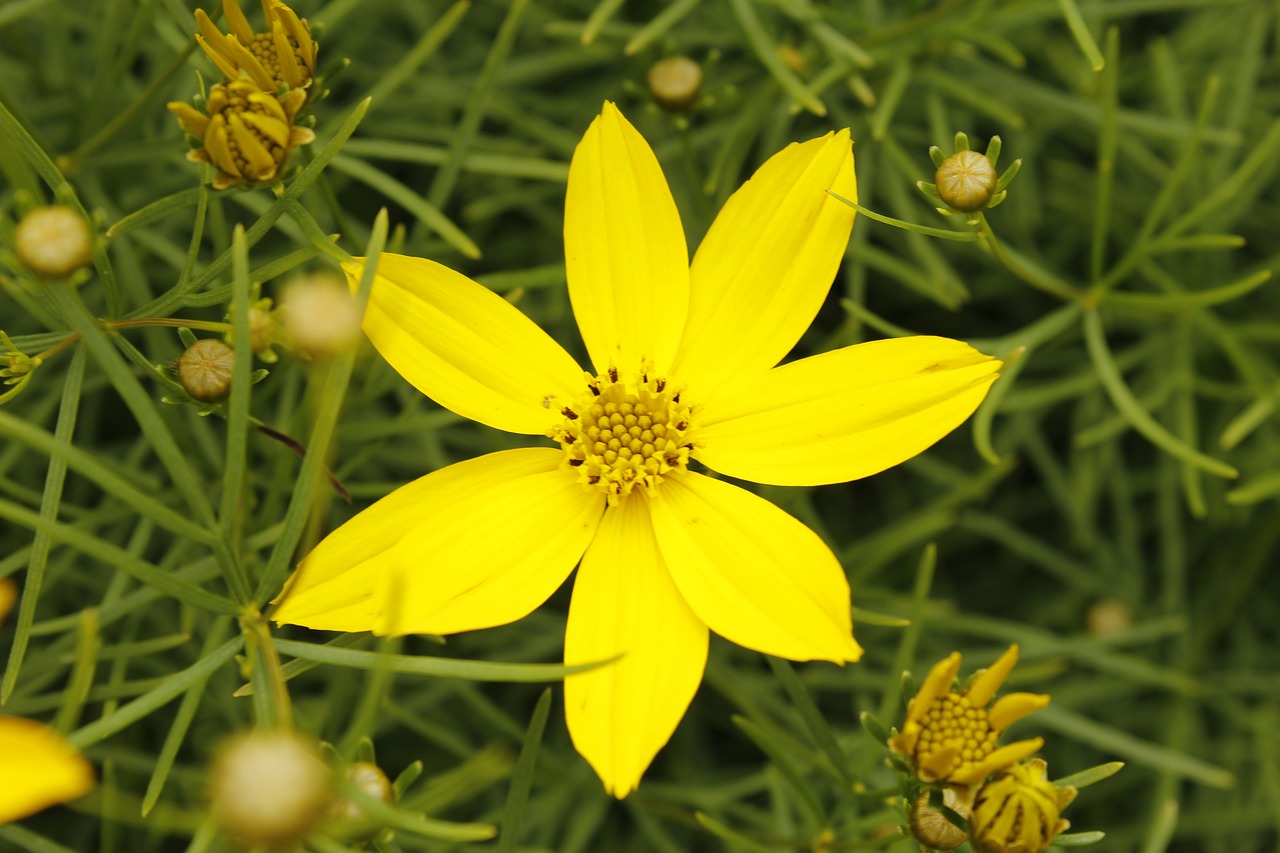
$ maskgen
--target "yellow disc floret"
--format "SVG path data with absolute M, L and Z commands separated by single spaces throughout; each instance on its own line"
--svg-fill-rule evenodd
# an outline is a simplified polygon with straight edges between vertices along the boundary
M 975 708 L 965 695 L 955 692 L 950 692 L 934 701 L 921 720 L 921 731 L 916 747 L 916 760 L 942 778 L 977 767 L 994 751 L 999 733 L 991 728 L 986 708 Z
M 577 472 L 580 482 L 601 489 L 612 505 L 638 487 L 653 489 L 670 473 L 686 469 L 692 444 L 689 439 L 690 407 L 681 401 L 680 391 L 668 385 L 664 378 L 653 376 L 645 370 L 628 378 L 621 376 L 615 367 L 600 376 L 587 376 L 587 392 L 577 402 L 562 409 L 565 420 L 549 434 L 561 444 L 566 454 L 566 466 Z

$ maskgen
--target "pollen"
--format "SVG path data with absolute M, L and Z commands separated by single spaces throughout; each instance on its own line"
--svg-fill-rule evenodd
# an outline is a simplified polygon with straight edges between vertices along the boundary
M 916 746 L 915 759 L 920 766 L 929 768 L 940 779 L 977 766 L 995 750 L 999 733 L 990 725 L 986 708 L 974 708 L 969 699 L 961 693 L 951 692 L 936 699 L 920 720 L 921 729 Z
M 612 367 L 605 375 L 587 377 L 587 390 L 575 404 L 563 408 L 564 420 L 549 433 L 564 449 L 566 456 L 565 466 L 576 473 L 581 484 L 602 490 L 612 506 L 638 488 L 653 490 L 666 476 L 686 468 L 693 445 L 689 437 L 691 426 L 690 407 L 681 398 L 680 390 L 645 369 L 627 378 Z

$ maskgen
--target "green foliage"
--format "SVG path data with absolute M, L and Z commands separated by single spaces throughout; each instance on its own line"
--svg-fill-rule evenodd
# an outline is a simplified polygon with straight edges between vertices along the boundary
M 1053 694 L 1053 704 L 1016 731 L 1044 735 L 1051 776 L 1097 781 L 1119 760 L 1125 772 L 1083 793 L 1065 814 L 1079 832 L 1061 841 L 1109 850 L 1270 852 L 1280 832 L 1280 676 L 1275 653 L 1280 612 L 1280 300 L 1275 296 L 1280 12 L 1267 0 L 855 0 L 396 2 L 296 2 L 318 38 L 329 96 L 314 105 L 317 135 L 273 191 L 210 192 L 163 102 L 189 99 L 213 68 L 194 46 L 191 0 L 17 1 L 0 10 L 0 320 L 16 354 L 47 354 L 0 411 L 0 576 L 18 580 L 23 597 L 1 629 L 0 711 L 55 723 L 99 768 L 98 790 L 70 807 L 0 828 L 0 850 L 234 850 L 205 817 L 203 772 L 218 741 L 257 720 L 288 719 L 353 757 L 368 737 L 402 797 L 376 815 L 390 828 L 370 842 L 316 836 L 314 851 L 495 849 L 530 852 L 919 849 L 894 829 L 905 819 L 882 741 L 930 664 L 953 649 L 987 660 L 1012 641 L 1023 647 L 1017 688 Z M 365 347 L 325 363 L 285 354 L 258 385 L 247 348 L 237 351 L 232 397 L 210 418 L 189 405 L 162 405 L 181 344 L 173 331 L 124 321 L 167 319 L 248 339 L 250 293 L 274 296 L 289 275 L 384 249 L 435 258 L 497 289 L 581 356 L 565 285 L 561 238 L 564 186 L 573 146 L 605 98 L 616 101 L 656 148 L 695 247 L 721 204 L 758 163 L 787 143 L 849 125 L 855 138 L 861 217 L 831 296 L 798 354 L 914 332 L 958 337 L 1007 360 L 1004 375 L 972 422 L 923 456 L 865 482 L 765 492 L 822 535 L 849 570 L 865 657 L 857 665 L 787 664 L 714 640 L 703 689 L 637 792 L 615 803 L 570 744 L 558 706 L 566 591 L 519 624 L 464 635 L 389 643 L 275 627 L 260 616 L 301 554 L 360 508 L 431 469 L 521 442 L 439 410 Z M 981 151 L 994 135 L 1022 169 L 999 210 L 942 218 L 915 184 L 933 180 L 930 146 L 950 151 L 959 130 Z M 17 265 L 9 236 L 25 208 L 54 200 L 84 212 L 102 235 L 79 285 L 34 280 Z M 677 53 L 702 63 L 703 96 L 679 117 L 659 111 L 644 88 L 647 67 Z M 297 437 L 304 459 L 250 425 Z M 328 468 L 353 496 L 349 507 L 329 484 Z

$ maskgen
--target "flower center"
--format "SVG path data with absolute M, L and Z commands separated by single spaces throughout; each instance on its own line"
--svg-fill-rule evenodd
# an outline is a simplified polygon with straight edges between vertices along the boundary
M 989 726 L 986 709 L 973 707 L 967 697 L 960 693 L 952 692 L 935 700 L 920 722 L 921 730 L 916 747 L 916 762 L 921 765 L 930 764 L 929 758 L 950 751 L 953 755 L 949 768 L 938 774 L 941 779 L 978 764 L 995 749 L 998 733 Z
M 587 391 L 576 403 L 563 408 L 564 421 L 548 433 L 565 450 L 567 467 L 576 471 L 580 482 L 603 490 L 612 506 L 638 486 L 651 490 L 673 471 L 686 469 L 693 445 L 688 438 L 690 427 L 690 407 L 682 402 L 680 390 L 669 386 L 665 378 L 651 376 L 647 370 L 622 378 L 615 367 L 605 374 L 593 377 L 587 374 Z
M 256 33 L 252 42 L 248 47 L 250 51 L 259 61 L 271 76 L 277 87 L 285 82 L 281 56 L 273 33 Z M 300 67 L 306 72 L 309 66 L 301 48 L 292 36 L 286 36 L 285 41 Z M 304 73 L 303 88 L 310 83 L 309 73 Z

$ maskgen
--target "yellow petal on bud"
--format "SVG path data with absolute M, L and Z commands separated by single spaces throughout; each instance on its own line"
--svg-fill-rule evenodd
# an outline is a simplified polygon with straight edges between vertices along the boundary
M 992 666 L 976 674 L 965 692 L 974 707 L 985 707 L 994 696 L 996 692 L 1003 683 L 1017 662 L 1019 649 L 1017 644 L 1013 644 Z
M 1013 693 L 1002 697 L 994 704 L 988 713 L 988 723 L 995 730 L 1003 730 L 1024 717 L 1044 707 L 1050 703 L 1051 697 L 1045 694 Z
M 174 101 L 167 104 L 167 108 L 175 115 L 184 131 L 192 135 L 203 139 L 209 125 L 209 117 L 187 103 Z
M 240 154 L 247 162 L 248 169 L 243 170 L 245 176 L 257 181 L 266 181 L 274 177 L 276 170 L 276 162 L 271 153 L 245 122 L 243 113 L 229 113 L 229 125 L 232 137 Z
M 255 36 L 247 19 L 236 0 L 223 0 L 223 11 L 228 26 L 232 34 L 244 45 L 250 44 Z
M 223 114 L 213 115 L 210 121 L 210 125 L 205 136 L 205 148 L 209 152 L 213 165 L 221 172 L 233 179 L 244 177 L 235 160 L 228 141 L 228 134 L 227 121 Z
M 981 762 L 963 770 L 953 773 L 950 778 L 951 782 L 962 785 L 972 785 L 980 782 L 992 773 L 1014 764 L 1035 754 L 1044 744 L 1043 738 L 1036 738 L 1020 741 L 998 748 L 984 758 Z
M 290 127 L 285 121 L 272 117 L 250 112 L 242 112 L 239 117 L 245 122 L 264 136 L 283 148 L 289 146 L 290 136 Z
M 925 781 L 936 781 L 947 777 L 951 771 L 953 765 L 960 756 L 960 752 L 957 748 L 948 746 L 926 754 L 920 757 L 918 770 L 921 779 Z M 950 778 L 963 784 L 969 784 L 958 778 L 959 774 L 953 774 Z

